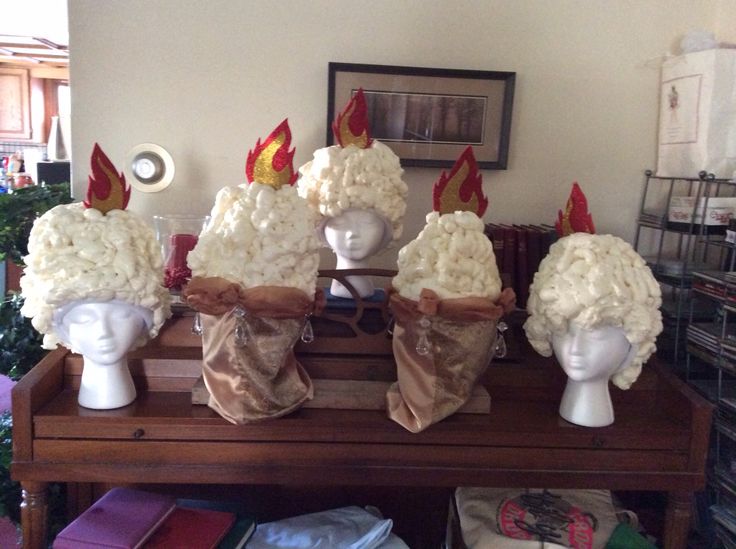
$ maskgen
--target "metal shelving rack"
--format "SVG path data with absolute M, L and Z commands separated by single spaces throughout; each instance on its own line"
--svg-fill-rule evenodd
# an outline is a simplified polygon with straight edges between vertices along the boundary
M 707 203 L 713 198 L 736 197 L 736 182 L 717 178 L 712 174 L 702 172 L 696 177 L 660 177 L 647 170 L 635 235 L 634 247 L 647 261 L 655 277 L 662 287 L 663 301 L 662 311 L 665 328 L 657 343 L 659 356 L 672 365 L 676 372 L 685 376 L 686 358 L 685 334 L 691 308 L 692 274 L 694 270 L 721 270 L 733 257 L 733 248 L 724 241 L 726 225 L 709 224 L 707 216 L 712 213 Z M 683 222 L 671 219 L 673 199 L 678 200 L 683 197 L 691 199 L 693 204 L 688 221 Z M 708 315 L 710 310 L 694 311 L 696 317 Z
M 732 273 L 736 256 L 736 248 L 725 240 L 726 225 L 708 217 L 718 210 L 709 209 L 709 203 L 713 198 L 736 197 L 736 181 L 716 178 L 713 174 L 702 172 L 696 177 L 659 177 L 647 170 L 636 232 L 634 247 L 645 258 L 662 288 L 664 332 L 657 341 L 658 355 L 692 386 L 718 406 L 711 441 L 707 490 L 696 497 L 698 532 L 715 544 L 716 537 L 725 538 L 723 523 L 728 521 L 731 511 L 736 521 L 736 273 Z M 691 212 L 679 212 L 684 221 L 673 216 L 673 205 L 692 204 Z M 708 509 L 714 502 L 716 511 L 711 514 Z
M 713 305 L 715 314 L 708 320 L 697 321 L 691 316 L 687 331 L 687 367 L 689 383 L 712 401 L 716 406 L 709 460 L 708 489 L 702 497 L 713 511 L 710 527 L 712 542 L 716 536 L 722 540 L 732 540 L 736 535 L 736 513 L 736 276 L 732 254 L 726 271 L 695 271 L 692 278 L 692 304 L 702 301 Z M 690 377 L 694 364 L 700 364 L 713 375 L 709 377 Z M 710 516 L 705 512 L 706 521 Z

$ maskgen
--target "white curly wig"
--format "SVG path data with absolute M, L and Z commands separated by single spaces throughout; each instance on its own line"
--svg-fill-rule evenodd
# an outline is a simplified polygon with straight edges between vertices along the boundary
M 527 308 L 530 315 L 523 327 L 531 346 L 543 356 L 551 356 L 553 352 L 551 343 L 552 335 L 567 332 L 570 321 L 588 330 L 603 325 L 622 327 L 628 341 L 638 349 L 636 355 L 631 363 L 614 374 L 611 379 L 619 388 L 628 389 L 639 376 L 643 364 L 656 349 L 655 340 L 663 328 L 660 309 L 662 301 L 660 287 L 643 259 L 628 243 L 615 236 L 583 233 L 574 233 L 560 239 L 551 246 L 549 253 L 542 261 L 531 285 Z
M 56 329 L 55 313 L 74 302 L 107 301 L 117 300 L 153 312 L 146 331 L 133 345 L 138 348 L 157 335 L 162 323 L 171 315 L 169 291 L 163 286 L 163 273 L 161 252 L 152 229 L 136 215 L 124 210 L 111 210 L 105 215 L 93 208 L 87 208 L 81 203 L 56 206 L 36 220 L 31 231 L 28 244 L 29 254 L 23 259 L 26 265 L 20 284 L 25 301 L 20 313 L 32 319 L 33 326 L 44 335 L 43 348 L 52 349 L 59 343 L 69 347 L 69 342 L 63 341 Z
M 379 141 L 374 140 L 371 146 L 365 149 L 350 145 L 346 147 L 332 146 L 319 149 L 314 153 L 313 159 L 298 169 L 301 175 L 297 184 L 300 196 L 306 199 L 309 205 L 320 217 L 324 225 L 324 217 L 336 217 L 348 209 L 363 209 L 372 210 L 386 219 L 391 228 L 391 239 L 395 241 L 400 238 L 403 230 L 403 219 L 406 209 L 406 199 L 408 187 L 401 177 L 403 173 L 399 159 L 391 149 Z

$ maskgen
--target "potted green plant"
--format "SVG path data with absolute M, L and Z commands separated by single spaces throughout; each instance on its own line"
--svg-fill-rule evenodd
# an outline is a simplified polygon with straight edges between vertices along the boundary
M 32 186 L 17 190 L 11 194 L 0 194 L 0 261 L 11 261 L 17 265 L 22 265 L 22 259 L 27 253 L 28 237 L 34 221 L 40 215 L 57 205 L 72 202 L 67 183 L 51 186 Z M 45 353 L 40 346 L 42 340 L 29 321 L 19 313 L 24 299 L 20 294 L 9 292 L 0 304 L 0 373 L 18 381 Z
M 16 190 L 12 193 L 6 194 L 0 194 L 0 261 L 9 260 L 21 266 L 23 256 L 27 254 L 27 241 L 34 220 L 40 215 L 57 205 L 72 202 L 68 183 L 46 186 L 31 186 Z
M 27 241 L 33 222 L 38 216 L 57 205 L 71 202 L 68 182 L 51 186 L 32 186 L 19 189 L 11 194 L 0 194 L 0 262 L 6 261 L 21 267 L 23 258 L 27 253 Z M 30 320 L 19 314 L 24 298 L 18 293 L 9 291 L 0 304 L 0 373 L 16 381 L 22 377 L 47 353 L 41 347 L 42 338 L 32 326 Z M 12 417 L 9 411 L 0 414 L 0 517 L 8 516 L 16 524 L 19 520 L 20 486 L 11 480 L 9 467 L 12 459 Z M 51 530 L 55 523 L 63 523 L 63 518 L 59 518 L 63 509 L 61 487 L 55 484 L 50 490 L 52 513 Z

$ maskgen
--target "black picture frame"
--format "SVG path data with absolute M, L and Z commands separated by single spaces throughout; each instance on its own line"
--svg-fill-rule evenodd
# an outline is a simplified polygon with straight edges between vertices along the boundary
M 336 117 L 359 88 L 363 88 L 367 104 L 372 137 L 387 145 L 400 157 L 402 166 L 439 167 L 451 167 L 466 147 L 472 145 L 479 168 L 502 170 L 507 168 L 516 72 L 448 69 L 329 62 L 328 67 L 327 146 L 335 144 L 331 126 Z

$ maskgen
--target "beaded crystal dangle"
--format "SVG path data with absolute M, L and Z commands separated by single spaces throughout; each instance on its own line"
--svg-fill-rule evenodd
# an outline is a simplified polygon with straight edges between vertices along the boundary
M 301 334 L 301 341 L 305 343 L 312 343 L 314 340 L 314 334 L 313 329 L 310 318 L 311 318 L 311 314 L 307 314 L 305 317 L 305 322 Z
M 236 319 L 236 324 L 234 332 L 234 342 L 237 347 L 244 347 L 248 344 L 247 329 L 245 319 L 247 313 L 245 309 L 239 305 L 234 308 L 233 313 Z
M 431 348 L 427 333 L 431 323 L 429 317 L 422 315 L 418 321 L 418 325 L 417 332 L 419 336 L 415 348 L 417 353 L 422 356 L 430 355 L 431 351 Z
M 387 325 L 386 330 L 387 336 L 392 337 L 394 333 L 395 323 L 395 317 L 392 315 L 390 315 Z
M 202 336 L 204 331 L 200 314 L 200 312 L 196 312 L 194 316 L 191 332 L 195 335 Z
M 497 324 L 496 331 L 496 339 L 494 351 L 494 356 L 498 358 L 504 358 L 507 353 L 507 347 L 503 333 L 508 329 L 508 325 L 502 321 Z

